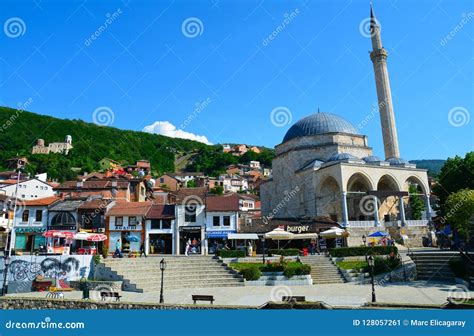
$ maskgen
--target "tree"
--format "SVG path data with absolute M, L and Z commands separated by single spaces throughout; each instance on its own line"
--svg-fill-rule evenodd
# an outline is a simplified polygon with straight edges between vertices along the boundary
M 210 189 L 209 192 L 212 194 L 218 195 L 222 195 L 224 190 L 222 186 L 215 186 L 215 187 Z
M 445 206 L 446 212 L 445 219 L 450 223 L 458 230 L 458 232 L 468 240 L 470 235 L 470 221 L 474 215 L 474 190 L 470 189 L 463 189 L 459 191 L 448 196 Z
M 409 188 L 409 205 L 412 212 L 412 218 L 415 220 L 420 220 L 422 216 L 422 212 L 426 209 L 424 203 L 419 196 L 417 187 L 414 185 L 410 185 Z
M 438 196 L 439 200 L 436 209 L 439 215 L 444 216 L 446 213 L 445 204 L 448 197 L 453 193 L 465 188 L 474 189 L 474 152 L 468 152 L 464 158 L 457 156 L 453 158 L 449 158 L 441 169 L 438 182 L 433 188 L 433 193 Z
M 192 180 L 187 181 L 186 186 L 188 188 L 193 188 L 197 187 L 197 184 L 195 180 L 194 179 Z

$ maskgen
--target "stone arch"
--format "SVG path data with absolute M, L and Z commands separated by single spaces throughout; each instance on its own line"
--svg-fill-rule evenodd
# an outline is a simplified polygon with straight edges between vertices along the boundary
M 377 183 L 377 190 L 382 191 L 401 191 L 401 187 L 398 181 L 395 177 L 390 174 L 383 174 L 379 179 Z
M 332 176 L 328 176 L 323 179 L 319 186 L 317 196 L 316 203 L 317 213 L 323 215 L 327 215 L 335 220 L 339 220 L 342 218 L 341 203 L 341 187 L 337 180 Z
M 372 180 L 365 174 L 360 172 L 356 172 L 350 176 L 347 182 L 347 197 L 348 217 L 349 221 L 353 221 L 373 219 L 372 218 L 369 213 L 368 215 L 361 207 L 361 204 L 364 204 L 364 200 L 366 200 L 367 192 L 375 189 Z
M 428 191 L 427 186 L 425 186 L 422 180 L 418 177 L 414 175 L 410 175 L 405 181 L 405 187 L 407 191 L 409 190 L 409 186 L 412 185 L 416 186 L 417 189 L 419 194 L 427 195 L 428 193 Z
M 402 199 L 394 195 L 388 195 L 390 196 L 379 197 L 379 215 L 381 215 L 385 222 L 392 221 L 396 220 L 400 218 L 400 207 L 403 206 Z M 401 191 L 400 185 L 395 177 L 388 173 L 381 176 L 378 181 L 377 186 L 377 191 Z
M 359 172 L 357 172 L 350 176 L 347 183 L 346 187 L 348 192 L 366 192 L 370 190 L 375 190 L 374 185 L 371 179 L 366 174 Z

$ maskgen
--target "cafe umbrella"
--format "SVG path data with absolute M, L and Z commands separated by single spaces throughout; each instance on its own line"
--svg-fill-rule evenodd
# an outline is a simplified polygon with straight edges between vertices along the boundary
M 277 240 L 278 247 L 279 249 L 279 241 L 282 240 L 290 240 L 293 238 L 294 234 L 290 232 L 286 231 L 281 228 L 275 228 L 275 229 L 265 234 L 265 238 L 275 240 Z

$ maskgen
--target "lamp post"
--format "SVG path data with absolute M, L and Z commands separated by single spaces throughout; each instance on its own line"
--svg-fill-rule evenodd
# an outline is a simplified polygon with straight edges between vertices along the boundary
M 166 262 L 163 257 L 161 261 L 160 261 L 161 279 L 160 299 L 160 303 L 164 303 L 163 289 L 164 273 L 164 272 L 166 268 Z
M 15 190 L 13 214 L 12 222 L 12 226 L 10 228 L 9 221 L 8 222 L 7 234 L 7 238 L 4 251 L 4 271 L 3 284 L 1 294 L 3 296 L 7 295 L 8 289 L 8 273 L 10 261 L 12 247 L 14 243 L 15 237 L 14 233 L 15 227 L 15 222 L 18 200 L 17 202 L 18 188 L 19 184 L 21 175 L 21 169 L 23 166 L 22 161 L 17 157 L 17 180 Z
M 262 263 L 265 264 L 265 237 L 263 234 L 261 238 L 262 246 Z
M 362 239 L 364 246 L 366 246 L 367 237 L 364 235 L 363 234 Z
M 375 261 L 373 256 L 371 255 L 370 255 L 367 260 L 368 260 L 368 264 L 371 269 L 371 276 L 372 294 L 372 302 L 376 302 L 375 290 L 374 281 L 374 267 Z

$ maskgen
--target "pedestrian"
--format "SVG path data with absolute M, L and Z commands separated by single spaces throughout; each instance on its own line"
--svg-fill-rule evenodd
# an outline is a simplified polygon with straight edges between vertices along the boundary
M 189 255 L 189 251 L 191 247 L 190 243 L 189 242 L 189 241 L 186 242 L 185 251 L 185 256 L 188 256 Z
M 116 249 L 114 253 L 114 258 L 118 257 L 119 258 L 123 258 L 122 252 L 121 250 L 122 246 L 121 241 L 120 239 L 117 239 L 116 245 Z
M 147 255 L 145 251 L 145 244 L 143 243 L 141 243 L 140 248 L 140 257 L 141 259 L 142 255 L 144 255 L 146 259 Z

